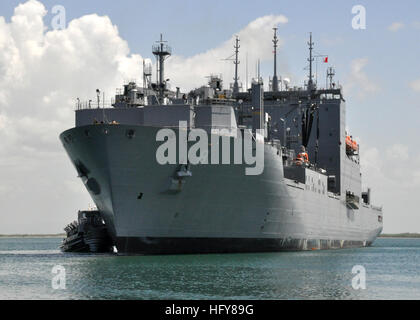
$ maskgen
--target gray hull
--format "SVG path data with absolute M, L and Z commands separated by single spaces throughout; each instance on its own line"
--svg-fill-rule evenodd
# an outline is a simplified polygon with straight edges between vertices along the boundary
M 156 142 L 156 133 L 159 128 L 128 125 L 90 125 L 77 127 L 63 132 L 60 137 L 68 154 L 83 180 L 93 200 L 106 221 L 120 253 L 196 253 L 219 252 L 246 252 L 340 248 L 370 245 L 382 231 L 382 213 L 369 205 L 361 204 L 358 210 L 348 208 L 343 197 L 333 195 L 315 181 L 310 181 L 305 184 L 284 178 L 282 158 L 274 147 L 265 144 L 265 167 L 262 175 L 252 176 L 245 175 L 246 165 L 199 165 L 191 166 L 192 177 L 187 177 L 178 192 L 171 178 L 177 169 L 177 165 L 159 165 L 156 160 L 156 151 L 161 142 Z M 126 132 L 131 129 L 136 131 L 134 137 L 129 138 Z

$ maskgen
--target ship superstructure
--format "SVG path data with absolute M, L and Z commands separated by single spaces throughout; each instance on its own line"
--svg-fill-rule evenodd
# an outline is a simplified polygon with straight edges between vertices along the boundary
M 258 77 L 252 81 L 251 87 L 243 91 L 238 76 L 239 37 L 235 41 L 235 69 L 234 82 L 228 89 L 224 89 L 222 75 L 210 75 L 208 84 L 184 93 L 178 88 L 170 90 L 165 79 L 164 70 L 165 60 L 173 51 L 161 38 L 152 50 L 157 59 L 157 81 L 153 83 L 151 66 L 143 65 L 143 86 L 130 82 L 116 95 L 111 108 L 102 107 L 98 98 L 97 105 L 77 103 L 76 127 L 61 133 L 60 139 L 106 224 L 119 252 L 126 253 L 182 253 L 243 252 L 340 248 L 370 245 L 382 231 L 382 209 L 372 205 L 370 189 L 362 190 L 359 153 L 361 147 L 346 133 L 346 107 L 341 88 L 333 82 L 333 69 L 328 70 L 329 84 L 327 88 L 318 88 L 312 73 L 312 34 L 309 43 L 309 74 L 307 83 L 302 87 L 290 87 L 289 83 L 279 80 L 277 74 L 277 28 L 273 28 L 274 72 L 269 91 L 265 91 L 262 79 Z M 204 129 L 219 146 L 209 152 L 207 160 L 212 158 L 228 132 L 230 159 L 234 158 L 234 144 L 247 130 L 252 133 L 254 150 L 259 143 L 264 149 L 264 171 L 257 175 L 244 175 L 247 165 L 239 163 L 223 164 L 192 163 L 180 161 L 174 164 L 159 164 L 155 154 L 162 143 L 156 136 L 162 128 L 172 129 L 177 139 L 196 128 Z M 309 161 L 299 158 L 305 152 Z

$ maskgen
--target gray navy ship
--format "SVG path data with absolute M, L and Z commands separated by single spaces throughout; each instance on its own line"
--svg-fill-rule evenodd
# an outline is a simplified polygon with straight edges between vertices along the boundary
M 60 136 L 60 140 L 96 206 L 119 253 L 132 254 L 153 254 L 273 251 L 331 249 L 370 246 L 383 229 L 382 208 L 372 205 L 370 189 L 362 190 L 360 163 L 360 147 L 346 130 L 346 106 L 341 86 L 334 83 L 334 69 L 328 68 L 326 88 L 319 88 L 312 72 L 314 60 L 312 34 L 309 43 L 309 77 L 302 87 L 294 87 L 277 76 L 277 29 L 274 28 L 273 44 L 274 52 L 274 72 L 265 92 L 263 81 L 259 75 L 252 80 L 251 87 L 243 89 L 238 76 L 240 39 L 236 37 L 233 59 L 235 66 L 234 81 L 225 89 L 221 75 L 210 75 L 207 84 L 190 91 L 171 90 L 164 73 L 165 61 L 173 51 L 162 38 L 151 48 L 157 60 L 156 82 L 152 81 L 151 65 L 143 63 L 143 85 L 128 82 L 107 107 L 101 97 L 101 92 L 97 89 L 97 101 L 85 103 L 77 102 L 75 127 L 65 131 Z M 164 143 L 157 138 L 161 129 L 170 129 L 179 141 L 195 129 L 201 129 L 208 133 L 211 151 L 201 155 L 203 162 L 193 163 L 179 157 L 176 163 L 160 164 L 157 160 L 157 150 Z M 233 160 L 237 142 L 247 132 L 251 132 L 253 149 L 262 148 L 264 157 L 262 174 L 246 175 L 247 164 L 219 161 L 220 164 L 210 164 L 210 159 L 218 159 L 223 148 Z M 194 143 L 188 140 L 188 148 Z

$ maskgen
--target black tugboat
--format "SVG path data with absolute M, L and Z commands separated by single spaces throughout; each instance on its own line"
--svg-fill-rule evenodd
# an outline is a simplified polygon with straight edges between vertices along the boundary
M 113 252 L 113 242 L 107 230 L 107 228 L 98 210 L 89 210 L 87 211 L 78 211 L 78 220 L 71 223 L 64 228 L 66 234 L 66 238 L 64 238 L 60 248 L 64 252 L 83 252 L 102 253 Z

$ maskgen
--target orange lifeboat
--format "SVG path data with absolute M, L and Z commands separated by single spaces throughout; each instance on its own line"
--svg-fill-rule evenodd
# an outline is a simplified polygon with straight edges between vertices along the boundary
M 352 139 L 351 140 L 350 136 L 346 136 L 346 150 L 351 150 L 353 146 Z
M 353 137 L 349 136 L 346 136 L 346 150 L 349 151 L 357 151 L 358 149 L 358 145 L 356 141 L 351 138 Z
M 358 149 L 358 145 L 356 141 L 354 140 L 352 140 L 352 149 L 353 151 L 357 151 Z

